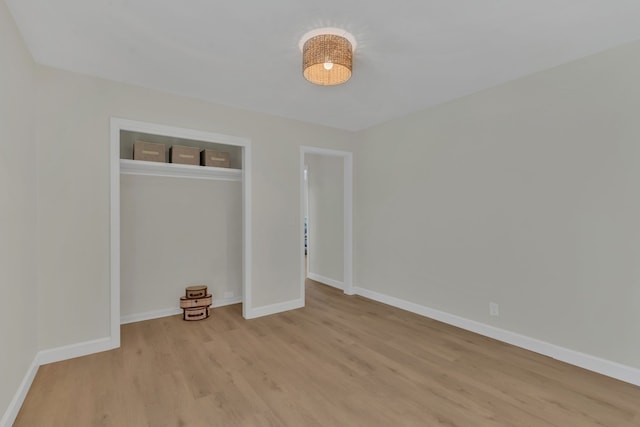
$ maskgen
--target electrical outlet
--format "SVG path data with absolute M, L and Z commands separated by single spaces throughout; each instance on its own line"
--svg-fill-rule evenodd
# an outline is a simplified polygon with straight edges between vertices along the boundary
M 491 316 L 499 316 L 499 304 L 492 302 L 490 302 L 489 307 L 489 312 Z
M 224 298 L 232 298 L 234 296 L 234 292 L 231 292 L 227 291 L 225 292 L 224 293 Z

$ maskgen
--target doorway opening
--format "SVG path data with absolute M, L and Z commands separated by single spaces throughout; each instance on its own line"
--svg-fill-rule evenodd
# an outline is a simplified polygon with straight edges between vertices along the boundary
M 301 294 L 304 301 L 306 278 L 343 290 L 345 294 L 353 295 L 352 270 L 352 153 L 343 151 L 301 146 L 300 163 L 301 202 L 300 210 L 301 226 Z

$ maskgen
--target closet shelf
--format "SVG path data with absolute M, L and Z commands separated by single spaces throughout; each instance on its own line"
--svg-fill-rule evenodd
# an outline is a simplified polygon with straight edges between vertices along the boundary
M 242 170 L 238 169 L 211 167 L 165 163 L 142 161 L 138 160 L 120 159 L 120 174 L 172 177 L 179 178 L 212 180 L 233 181 L 242 181 Z

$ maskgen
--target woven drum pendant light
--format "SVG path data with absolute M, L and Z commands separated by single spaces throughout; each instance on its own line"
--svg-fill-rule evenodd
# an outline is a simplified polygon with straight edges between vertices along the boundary
M 337 85 L 346 82 L 352 76 L 353 54 L 354 47 L 349 38 L 353 39 L 351 35 L 341 30 L 334 29 L 320 29 L 309 33 L 301 40 L 303 56 L 303 74 L 306 79 L 314 84 L 323 85 Z M 321 33 L 325 30 L 327 33 Z

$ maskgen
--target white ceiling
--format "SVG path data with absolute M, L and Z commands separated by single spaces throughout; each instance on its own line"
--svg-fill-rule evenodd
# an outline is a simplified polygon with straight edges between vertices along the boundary
M 357 130 L 548 68 L 640 38 L 640 0 L 340 0 L 230 0 L 6 0 L 37 63 L 243 108 L 350 130 Z M 339 27 L 351 32 L 357 40 L 353 77 L 346 84 L 333 87 L 316 87 L 303 79 L 298 41 L 304 33 L 318 27 Z

